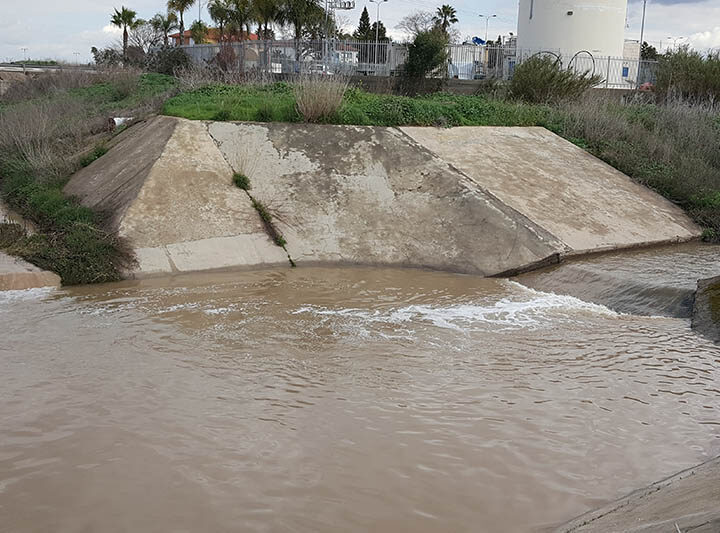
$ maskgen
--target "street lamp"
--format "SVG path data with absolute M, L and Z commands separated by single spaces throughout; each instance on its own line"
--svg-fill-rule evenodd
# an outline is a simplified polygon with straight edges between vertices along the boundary
M 381 3 L 389 1 L 387 0 L 368 0 L 372 3 L 377 3 L 376 24 L 376 32 L 375 55 L 375 63 L 377 66 L 378 62 L 379 36 L 379 12 Z
M 22 47 L 21 49 L 23 52 L 24 62 L 28 61 L 27 60 L 27 54 L 28 48 L 26 47 Z
M 497 16 L 496 14 L 490 15 L 482 15 L 482 14 L 478 16 L 480 17 L 484 17 L 486 19 L 486 23 L 485 42 L 487 46 L 488 35 L 488 31 L 489 21 L 492 18 L 496 18 Z
M 80 63 L 79 59 L 80 53 L 78 52 L 73 52 L 74 57 L 75 55 L 76 60 L 76 64 L 79 65 Z
M 672 41 L 673 42 L 672 49 L 675 50 L 677 46 L 677 42 L 686 39 L 683 36 L 677 37 L 668 36 L 668 40 Z

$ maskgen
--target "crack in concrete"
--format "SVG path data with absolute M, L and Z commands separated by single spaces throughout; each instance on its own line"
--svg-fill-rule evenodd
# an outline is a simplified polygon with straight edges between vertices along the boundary
M 247 189 L 243 189 L 251 202 L 262 222 L 266 233 L 274 243 L 283 249 L 286 254 L 291 267 L 297 267 L 296 263 L 291 256 L 285 244 L 281 244 L 280 240 L 285 241 L 284 237 L 277 228 L 273 225 L 271 220 L 265 220 L 260 213 L 259 206 L 265 206 L 261 202 L 253 197 Z M 211 122 L 205 121 L 203 123 L 208 135 L 213 141 L 221 155 L 233 172 L 237 172 L 225 155 L 221 148 L 222 143 L 211 134 L 209 127 Z

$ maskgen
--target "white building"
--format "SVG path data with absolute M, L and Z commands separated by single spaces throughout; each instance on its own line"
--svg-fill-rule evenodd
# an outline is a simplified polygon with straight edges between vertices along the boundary
M 541 51 L 551 51 L 570 58 L 578 52 L 588 52 L 595 57 L 623 57 L 624 35 L 627 6 L 627 0 L 520 0 L 519 7 L 517 46 L 519 50 L 534 52 Z

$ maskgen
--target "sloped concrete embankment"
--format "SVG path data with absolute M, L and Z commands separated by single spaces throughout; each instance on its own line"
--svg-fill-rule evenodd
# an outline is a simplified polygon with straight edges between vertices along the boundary
M 247 123 L 205 123 L 158 116 L 123 133 L 109 153 L 75 175 L 65 189 L 88 205 L 111 212 L 113 225 L 135 245 L 139 261 L 137 275 L 288 264 L 288 253 L 297 264 L 332 263 L 423 267 L 489 276 L 521 271 L 557 261 L 567 254 L 695 238 L 700 232 L 678 208 L 551 133 L 535 128 L 457 128 L 453 130 Z M 230 185 L 233 171 L 250 177 L 252 197 L 266 205 L 274 218 L 274 224 L 287 241 L 287 254 L 270 239 L 247 193 Z
M 720 457 L 684 471 L 632 493 L 601 508 L 583 515 L 557 529 L 556 533 L 672 533 L 682 532 L 705 533 L 717 533 L 720 529 Z

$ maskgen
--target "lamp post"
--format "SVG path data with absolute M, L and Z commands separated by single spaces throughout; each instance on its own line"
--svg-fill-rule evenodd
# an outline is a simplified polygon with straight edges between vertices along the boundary
M 636 77 L 636 89 L 638 89 L 640 84 L 640 77 L 642 62 L 642 48 L 644 40 L 644 35 L 645 21 L 647 0 L 643 0 L 643 8 L 641 28 L 640 41 L 640 46 L 638 62 L 638 69 Z
M 379 36 L 379 12 L 381 3 L 389 1 L 387 0 L 368 0 L 372 3 L 377 3 L 376 22 L 376 31 L 375 54 L 375 63 L 377 66 L 378 62 Z
M 24 62 L 27 62 L 27 54 L 28 48 L 26 47 L 21 47 L 21 51 L 22 49 L 24 56 L 23 54 Z
M 73 52 L 73 56 L 74 55 L 76 59 L 75 60 L 77 65 L 79 65 L 80 64 L 79 59 L 80 53 L 78 52 Z
M 488 35 L 488 31 L 489 21 L 492 18 L 496 18 L 497 16 L 496 14 L 490 15 L 482 15 L 482 14 L 478 16 L 485 18 L 486 19 L 486 23 L 485 42 L 487 46 Z

